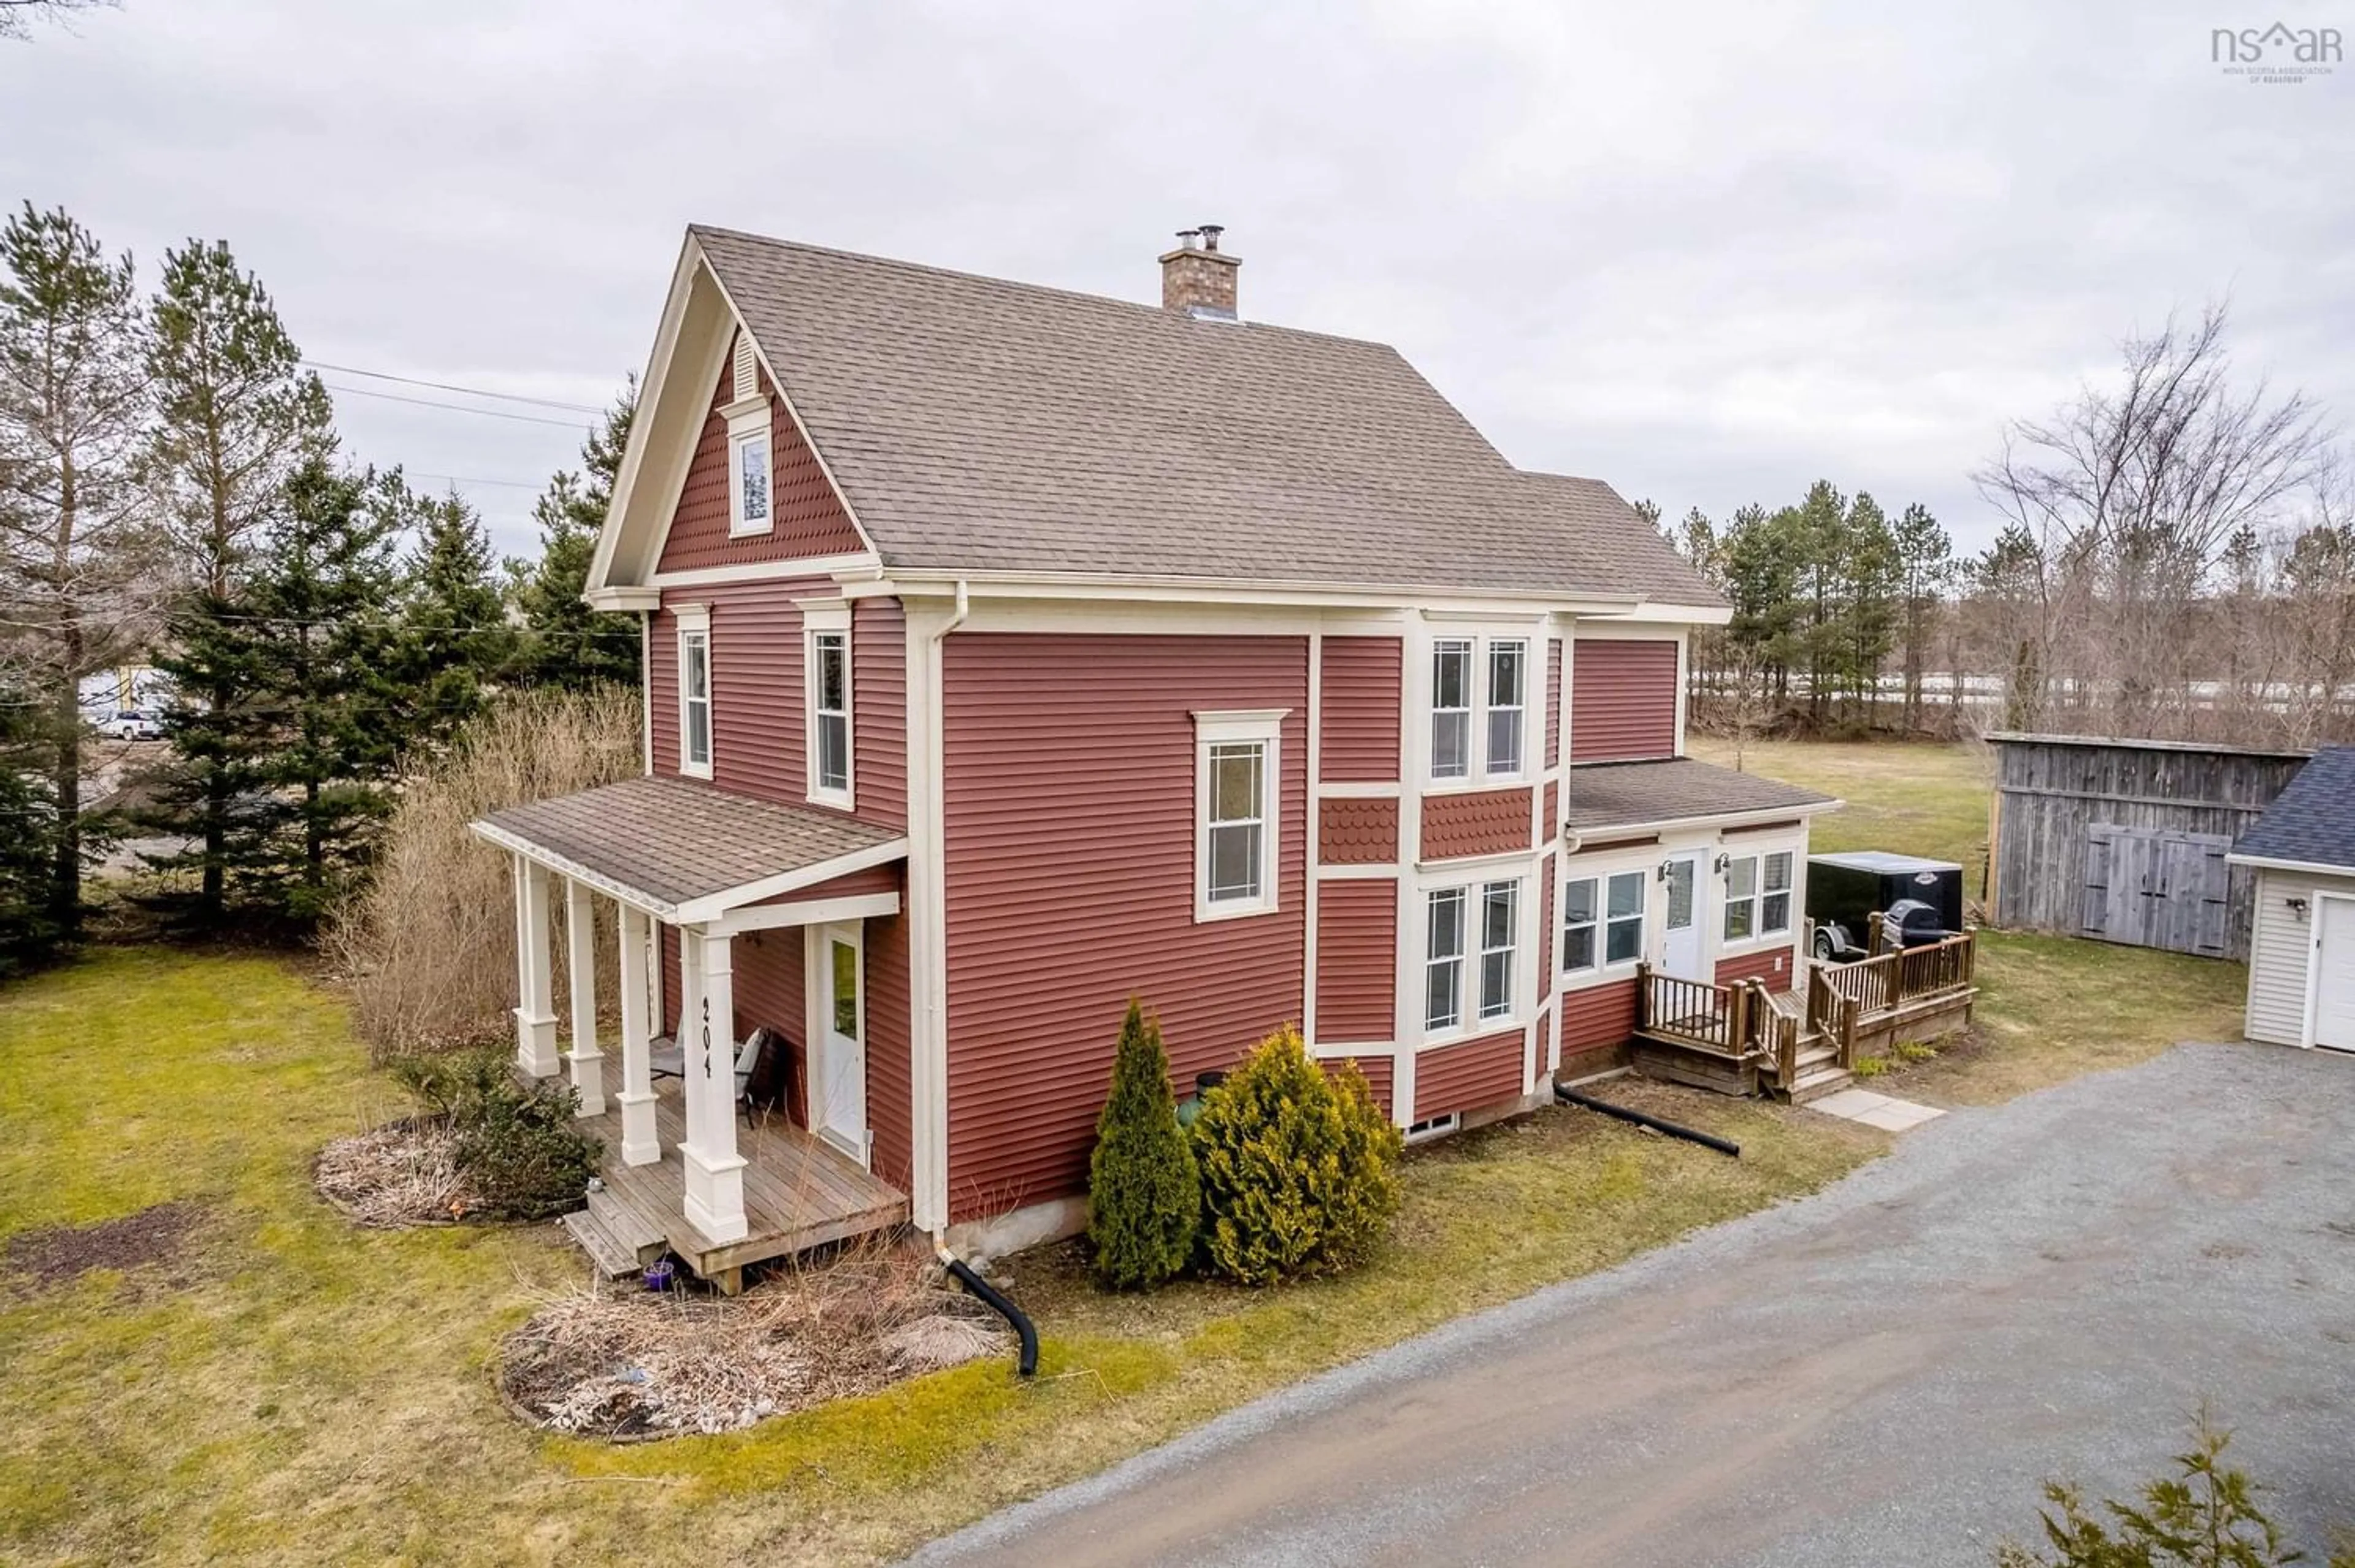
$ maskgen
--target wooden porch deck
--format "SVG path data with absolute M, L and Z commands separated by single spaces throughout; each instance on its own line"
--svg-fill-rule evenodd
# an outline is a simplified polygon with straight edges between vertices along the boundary
M 1797 1102 L 1845 1087 L 1859 1055 L 1876 1054 L 1900 1040 L 1930 1039 L 1968 1023 L 1975 997 L 1975 937 L 1966 932 L 1922 947 L 1885 953 L 1849 964 L 1806 963 L 1801 989 L 1777 994 L 1755 979 L 1727 987 L 1663 976 L 1639 965 L 1635 1061 L 1641 1071 L 1674 1081 L 1736 1094 L 1773 1093 Z
M 684 1136 L 684 1102 L 677 1078 L 656 1079 L 656 1125 L 663 1156 L 658 1163 L 630 1167 L 621 1161 L 622 1126 L 618 1105 L 581 1124 L 604 1144 L 603 1190 L 590 1193 L 585 1215 L 567 1216 L 575 1235 L 611 1272 L 674 1253 L 699 1275 L 733 1293 L 745 1266 L 900 1225 L 910 1215 L 908 1196 L 776 1113 L 756 1114 L 750 1125 L 740 1110 L 735 1123 L 738 1151 L 748 1162 L 742 1172 L 748 1233 L 742 1240 L 722 1243 L 706 1237 L 687 1220 L 683 1210 L 685 1175 L 676 1144 Z M 599 1245 L 603 1238 L 617 1245 L 618 1253 Z

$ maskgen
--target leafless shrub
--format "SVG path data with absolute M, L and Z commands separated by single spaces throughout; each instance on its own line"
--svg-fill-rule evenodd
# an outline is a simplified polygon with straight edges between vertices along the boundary
M 324 1147 L 314 1167 L 314 1182 L 321 1194 L 363 1226 L 389 1229 L 451 1220 L 472 1207 L 464 1180 L 458 1170 L 455 1133 L 446 1125 L 426 1118 L 411 1118 L 336 1139 Z
M 375 876 L 330 926 L 326 951 L 353 992 L 355 1027 L 377 1058 L 482 1040 L 498 1032 L 516 996 L 513 899 L 507 859 L 473 836 L 467 825 L 487 812 L 521 802 L 574 792 L 630 776 L 639 768 L 641 712 L 637 695 L 617 688 L 581 694 L 543 691 L 509 698 L 486 713 L 431 770 L 408 784 L 388 827 Z M 561 996 L 564 942 L 555 943 Z M 601 951 L 611 953 L 610 931 Z
M 612 1436 L 721 1432 L 745 1426 L 765 1417 L 875 1391 L 897 1381 L 994 1352 L 1005 1336 L 969 1299 L 941 1285 L 937 1268 L 917 1252 L 881 1242 L 855 1244 L 825 1262 L 790 1267 L 730 1301 L 588 1290 L 554 1301 L 507 1339 L 500 1372 L 504 1390 L 528 1416 L 550 1429 Z

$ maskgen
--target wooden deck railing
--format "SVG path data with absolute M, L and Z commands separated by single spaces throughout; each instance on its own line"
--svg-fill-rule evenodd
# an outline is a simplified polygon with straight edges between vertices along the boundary
M 1867 1019 L 1909 1005 L 1970 987 L 1975 972 L 1975 937 L 1964 932 L 1928 945 L 1895 950 L 1844 965 L 1818 965 L 1815 970 Z
M 1739 1060 L 1750 1050 L 1749 998 L 1746 987 L 1720 986 L 1658 973 L 1647 964 L 1638 964 L 1638 1029 Z
M 1806 997 L 1806 1029 L 1838 1048 L 1839 1066 L 1854 1067 L 1856 1025 L 1862 1008 L 1833 982 L 1831 966 L 1818 965 L 1810 967 Z M 1796 1080 L 1796 1058 L 1783 1080 L 1787 1084 Z

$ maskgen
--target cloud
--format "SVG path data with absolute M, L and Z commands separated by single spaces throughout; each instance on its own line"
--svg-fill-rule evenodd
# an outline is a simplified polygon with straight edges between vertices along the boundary
M 1177 227 L 1219 219 L 1241 255 L 1246 315 L 1394 342 L 1520 464 L 1600 475 L 1676 513 L 1795 498 L 1818 475 L 1895 506 L 1925 500 L 1971 545 L 1990 527 L 1966 478 L 2009 417 L 2039 414 L 2109 363 L 2115 337 L 2230 292 L 2242 364 L 2355 407 L 2355 213 L 2337 188 L 2355 146 L 2355 72 L 2270 88 L 2223 76 L 2208 59 L 2210 29 L 2260 18 L 2172 3 L 2098 17 L 2016 0 L 1936 12 L 1847 5 L 1573 7 L 1531 0 L 1267 5 L 631 6 L 610 2 L 388 8 L 131 0 L 0 51 L 0 197 L 63 204 L 144 260 L 191 234 L 226 237 L 272 286 L 297 338 L 320 359 L 567 400 L 601 403 L 645 357 L 683 223 L 699 219 L 1095 292 L 1153 298 L 1153 256 Z M 506 549 L 528 549 L 529 486 L 574 457 L 575 432 L 346 397 L 338 411 L 357 456 L 507 485 L 468 485 Z

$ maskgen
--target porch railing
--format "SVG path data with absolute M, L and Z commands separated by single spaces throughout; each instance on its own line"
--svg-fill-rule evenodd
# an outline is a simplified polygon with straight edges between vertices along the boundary
M 1965 932 L 1930 944 L 1895 950 L 1848 964 L 1817 965 L 1813 969 L 1867 1019 L 1899 1009 L 1909 1005 L 1967 989 L 1975 981 L 1975 935 Z
M 1641 963 L 1637 970 L 1638 1029 L 1737 1060 L 1774 1049 L 1776 1029 L 1780 1022 L 1760 983 L 1753 980 L 1725 986 L 1662 974 Z

